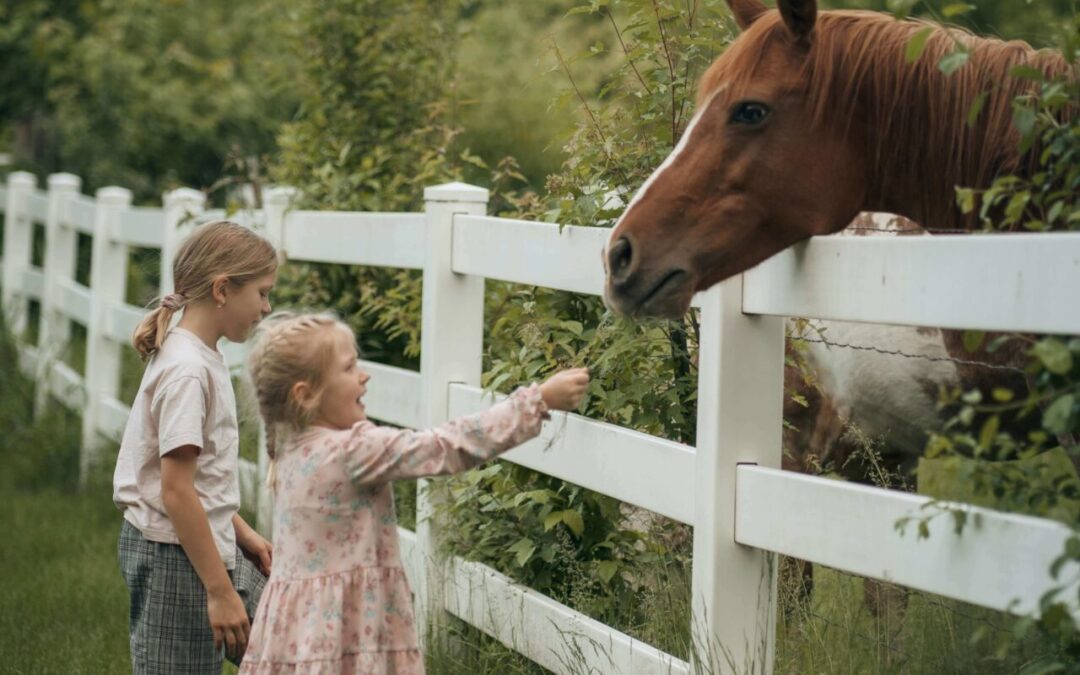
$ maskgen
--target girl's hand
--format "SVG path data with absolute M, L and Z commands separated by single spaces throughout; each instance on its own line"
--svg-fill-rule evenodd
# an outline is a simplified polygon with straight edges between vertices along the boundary
M 589 383 L 589 372 L 587 368 L 574 368 L 557 372 L 540 385 L 540 393 L 548 409 L 567 411 L 575 410 L 580 406 Z
M 219 650 L 225 645 L 227 655 L 235 658 L 243 655 L 246 649 L 250 628 L 249 620 L 243 602 L 234 588 L 230 586 L 220 589 L 207 589 L 207 608 L 214 639 L 215 649 Z
M 256 531 L 245 524 L 244 528 L 236 527 L 237 543 L 246 557 L 254 563 L 265 576 L 270 576 L 273 551 L 273 545 Z

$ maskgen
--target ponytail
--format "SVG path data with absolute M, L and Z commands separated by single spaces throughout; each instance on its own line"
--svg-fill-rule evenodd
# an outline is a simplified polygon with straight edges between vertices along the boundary
M 187 303 L 187 299 L 183 295 L 174 293 L 160 299 L 159 306 L 144 316 L 137 326 L 132 338 L 132 344 L 142 360 L 147 360 L 159 350 L 175 313 Z

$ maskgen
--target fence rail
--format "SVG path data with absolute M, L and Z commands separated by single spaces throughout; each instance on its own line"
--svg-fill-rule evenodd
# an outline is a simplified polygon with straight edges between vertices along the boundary
M 1080 334 L 1080 314 L 1075 289 L 1080 288 L 1080 250 L 1076 233 L 947 235 L 892 237 L 817 237 L 783 251 L 747 273 L 743 308 L 747 313 L 963 329 L 1070 334 Z
M 929 540 L 895 529 L 897 519 L 927 515 L 923 497 L 779 471 L 784 315 L 872 322 L 1080 334 L 1073 289 L 1080 288 L 1080 234 L 812 239 L 695 298 L 702 324 L 697 443 L 692 447 L 570 414 L 556 414 L 542 436 L 507 454 L 506 459 L 694 526 L 693 597 L 697 644 L 722 647 L 736 665 L 764 655 L 763 671 L 771 670 L 776 605 L 774 551 L 997 609 L 1037 613 L 1039 597 L 1055 583 L 1046 573 L 1073 531 L 1057 523 L 960 505 L 970 524 L 957 537 L 949 513 L 931 520 Z M 424 270 L 421 372 L 364 362 L 373 376 L 366 406 L 373 417 L 404 426 L 427 426 L 491 405 L 478 385 L 482 348 L 483 278 L 599 295 L 603 282 L 600 256 L 608 231 L 486 217 L 486 190 L 454 183 L 427 189 L 425 213 L 404 214 L 289 211 L 290 189 L 267 189 L 265 210 L 240 214 L 239 220 L 259 228 L 293 260 Z M 16 172 L 0 190 L 5 221 L 2 275 L 3 304 L 15 332 L 27 335 L 29 301 L 41 303 L 40 341 L 22 348 L 21 366 L 39 378 L 39 389 L 84 412 L 82 475 L 96 458 L 101 437 L 119 441 L 130 409 L 118 398 L 119 355 L 144 310 L 124 302 L 127 256 L 131 246 L 162 250 L 161 293 L 171 290 L 169 259 L 192 222 L 225 215 L 203 209 L 201 194 L 184 189 L 167 194 L 163 208 L 130 207 L 130 192 L 119 188 L 100 189 L 93 200 L 78 194 L 79 178 L 65 174 L 50 176 L 48 191 L 38 191 L 33 175 Z M 454 559 L 448 579 L 436 574 L 437 519 L 422 518 L 417 533 L 401 530 L 406 568 L 424 611 L 447 610 L 552 670 L 565 673 L 581 645 L 589 644 L 588 665 L 607 673 L 688 673 L 691 666 L 513 582 L 481 564 Z M 258 462 L 242 461 L 240 479 L 244 500 L 260 513 L 259 528 L 268 530 L 269 494 L 259 487 L 266 464 L 264 446 Z M 86 378 L 57 359 L 71 320 L 88 328 Z M 76 233 L 94 237 L 90 287 L 73 280 Z M 34 227 L 46 229 L 45 265 L 30 264 Z M 229 345 L 225 357 L 237 364 L 244 348 Z M 420 490 L 418 512 L 431 512 L 426 490 Z M 1074 581 L 1065 596 L 1078 595 Z

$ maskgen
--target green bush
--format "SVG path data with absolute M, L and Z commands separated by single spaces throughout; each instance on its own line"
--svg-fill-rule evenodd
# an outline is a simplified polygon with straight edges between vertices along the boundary
M 940 458 L 968 491 L 971 500 L 1064 521 L 1076 532 L 1050 570 L 1056 579 L 1064 564 L 1080 562 L 1080 481 L 1072 467 L 1055 468 L 1053 459 L 1069 454 L 1074 465 L 1080 465 L 1080 336 L 998 335 L 972 331 L 965 335 L 965 345 L 972 351 L 982 350 L 991 355 L 1008 347 L 1027 357 L 1024 375 L 1029 387 L 1026 394 L 1006 389 L 943 392 L 942 405 L 955 411 L 944 432 L 930 437 L 926 456 Z M 986 190 L 957 187 L 957 202 L 963 212 L 976 214 L 985 231 L 1080 231 L 1080 82 L 1074 72 L 1050 80 L 1034 69 L 1015 68 L 1012 75 L 1032 80 L 1032 93 L 1019 96 L 1013 102 L 1013 122 L 1020 135 L 1020 150 L 1033 152 L 1038 166 L 1030 177 L 1001 176 Z M 1040 619 L 1025 617 L 1016 621 L 1012 634 L 1000 637 L 998 650 L 1007 650 L 1011 641 L 1036 633 L 1057 648 L 1029 664 L 1033 672 L 1080 672 L 1080 630 L 1067 609 L 1076 598 L 1062 596 L 1063 586 L 1041 598 Z M 1059 49 L 1074 70 L 1080 62 L 1080 13 L 1063 23 Z M 1012 422 L 1026 419 L 1034 429 L 1022 434 Z

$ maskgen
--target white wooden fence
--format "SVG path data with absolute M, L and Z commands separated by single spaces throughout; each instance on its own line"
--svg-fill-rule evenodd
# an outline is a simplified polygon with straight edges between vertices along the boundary
M 772 672 L 774 644 L 777 552 L 999 610 L 1037 614 L 1040 594 L 1057 583 L 1047 571 L 1072 531 L 1054 522 L 967 506 L 969 525 L 958 537 L 949 518 L 932 519 L 929 539 L 893 527 L 899 518 L 920 514 L 925 497 L 779 471 L 784 315 L 918 325 L 1080 334 L 1080 234 L 902 238 L 814 238 L 697 297 L 702 327 L 697 442 L 694 448 L 573 415 L 549 425 L 545 435 L 505 455 L 507 459 L 694 526 L 692 622 L 698 651 L 726 671 Z M 290 211 L 288 189 L 269 189 L 266 210 L 243 217 L 286 251 L 288 259 L 423 269 L 422 361 L 419 373 L 373 363 L 368 408 L 373 417 L 401 425 L 426 427 L 483 407 L 481 375 L 483 279 L 489 278 L 598 295 L 603 282 L 599 256 L 608 231 L 485 217 L 487 191 L 460 183 L 427 188 L 425 213 L 397 214 Z M 166 194 L 163 209 L 131 207 L 127 189 L 103 188 L 93 200 L 79 194 L 80 179 L 65 173 L 49 176 L 47 193 L 36 190 L 34 176 L 18 172 L 0 190 L 5 219 L 2 267 L 3 303 L 16 333 L 26 330 L 28 300 L 41 302 L 39 343 L 23 347 L 23 367 L 37 376 L 40 390 L 83 412 L 83 476 L 103 437 L 119 440 L 129 409 L 118 397 L 119 356 L 143 310 L 123 303 L 129 246 L 162 249 L 162 293 L 170 289 L 169 261 L 191 215 L 204 220 L 201 193 L 183 189 Z M 418 505 L 422 523 L 417 534 L 402 530 L 404 557 L 422 610 L 445 609 L 557 673 L 583 655 L 582 671 L 610 673 L 688 673 L 694 667 L 507 579 L 486 566 L 456 558 L 447 572 L 436 563 L 432 546 L 437 520 L 422 518 L 433 508 L 422 489 Z M 57 358 L 72 319 L 88 329 L 85 379 Z M 256 487 L 265 469 L 264 453 L 258 465 L 245 461 L 241 474 L 244 499 L 258 507 L 260 528 L 267 529 L 269 498 Z M 93 236 L 91 286 L 73 280 L 77 232 Z M 31 265 L 32 225 L 45 226 L 45 266 Z M 1059 575 L 1075 604 L 1079 570 L 1070 566 Z M 590 646 L 574 657 L 568 634 Z

